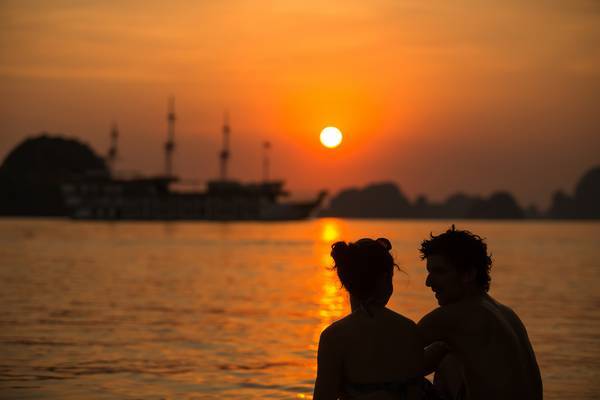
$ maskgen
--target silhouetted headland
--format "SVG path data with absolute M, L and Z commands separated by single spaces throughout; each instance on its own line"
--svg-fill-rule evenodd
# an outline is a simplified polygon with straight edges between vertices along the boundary
M 325 216 L 347 217 L 354 218 L 402 218 L 410 217 L 411 213 L 411 205 L 406 197 L 394 183 L 389 182 L 372 184 L 362 189 L 353 188 L 342 190 L 331 200 L 330 207 L 321 211 L 320 215 Z
M 559 190 L 554 193 L 551 206 L 548 215 L 550 218 L 563 219 L 600 219 L 600 165 L 585 173 L 576 186 L 574 196 L 570 196 Z
M 39 136 L 28 138 L 14 148 L 8 155 L 0 166 L 0 185 L 2 192 L 0 199 L 0 215 L 45 216 L 64 216 L 68 211 L 64 201 L 61 189 L 62 185 L 84 175 L 94 175 L 102 177 L 109 177 L 109 171 L 103 158 L 99 156 L 87 145 L 75 139 L 66 138 L 43 133 Z
M 419 195 L 413 203 L 408 198 L 395 183 L 390 182 L 370 184 L 363 188 L 351 188 L 343 189 L 331 199 L 329 206 L 320 212 L 319 216 L 355 218 L 417 218 L 440 219 L 447 218 L 470 219 L 533 219 L 537 218 L 558 219 L 600 219 L 600 165 L 585 173 L 576 186 L 574 197 L 570 196 L 561 191 L 555 193 L 550 210 L 541 213 L 534 204 L 524 209 L 509 191 L 496 191 L 487 197 L 457 193 L 450 196 L 444 201 L 439 203 L 429 201 L 425 195 Z

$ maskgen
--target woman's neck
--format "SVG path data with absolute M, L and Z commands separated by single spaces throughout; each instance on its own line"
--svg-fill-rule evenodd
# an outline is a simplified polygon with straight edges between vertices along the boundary
M 372 310 L 375 310 L 385 308 L 388 302 L 387 299 L 377 299 L 377 298 L 366 300 L 362 300 L 358 299 L 353 296 L 350 296 L 350 303 L 352 312 L 362 309 L 364 309 L 369 312 Z

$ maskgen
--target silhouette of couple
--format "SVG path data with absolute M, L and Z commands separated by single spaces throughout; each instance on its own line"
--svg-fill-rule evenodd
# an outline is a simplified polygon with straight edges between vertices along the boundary
M 342 399 L 386 399 L 501 400 L 542 400 L 542 384 L 538 365 L 524 325 L 514 311 L 489 296 L 491 259 L 484 240 L 468 231 L 455 229 L 454 225 L 446 232 L 423 241 L 420 250 L 422 259 L 426 260 L 427 276 L 425 284 L 433 290 L 439 306 L 416 323 L 385 307 L 393 292 L 392 276 L 396 265 L 390 252 L 392 245 L 387 239 L 361 239 L 353 243 L 337 242 L 332 247 L 331 255 L 341 284 L 349 293 L 352 313 L 323 330 L 319 341 L 317 374 L 313 400 Z M 433 384 L 423 377 L 435 371 Z

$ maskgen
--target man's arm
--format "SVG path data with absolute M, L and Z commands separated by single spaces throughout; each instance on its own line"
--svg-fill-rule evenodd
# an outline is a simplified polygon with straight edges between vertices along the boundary
M 534 400 L 541 400 L 543 397 L 543 387 L 541 375 L 534 350 L 528 335 L 527 330 L 524 324 L 515 312 L 510 307 L 502 306 L 506 311 L 513 321 L 519 332 L 519 338 L 522 344 L 525 348 L 528 354 L 528 368 L 533 378 L 534 382 L 532 386 L 532 390 L 535 396 Z
M 451 336 L 453 332 L 453 327 L 457 322 L 457 307 L 450 305 L 438 308 L 423 317 L 417 325 L 420 335 L 425 346 L 425 362 L 424 375 L 427 375 L 435 371 L 435 370 L 442 360 L 450 350 L 449 345 L 452 341 Z
M 342 364 L 341 356 L 336 348 L 336 342 L 333 337 L 332 333 L 330 329 L 326 329 L 321 334 L 319 342 L 317 361 L 317 376 L 314 389 L 313 400 L 334 400 L 338 398 L 341 384 Z

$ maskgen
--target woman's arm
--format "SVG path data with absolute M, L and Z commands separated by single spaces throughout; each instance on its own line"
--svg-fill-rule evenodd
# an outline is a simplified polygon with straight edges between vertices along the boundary
M 337 344 L 329 327 L 321 333 L 318 350 L 317 363 L 317 376 L 314 389 L 313 400 L 333 400 L 338 399 L 341 385 L 342 365 L 341 355 L 337 348 Z

